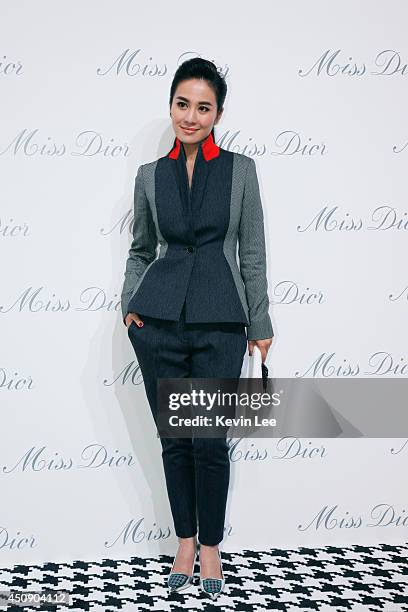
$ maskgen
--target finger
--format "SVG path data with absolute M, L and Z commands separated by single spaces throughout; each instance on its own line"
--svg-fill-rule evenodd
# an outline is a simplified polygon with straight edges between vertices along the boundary
M 130 318 L 129 327 L 133 320 L 139 327 L 142 327 L 144 324 L 142 320 L 137 313 L 129 313 L 129 320 Z

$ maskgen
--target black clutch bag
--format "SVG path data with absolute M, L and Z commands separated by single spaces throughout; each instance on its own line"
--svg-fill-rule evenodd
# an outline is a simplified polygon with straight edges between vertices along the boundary
M 268 369 L 264 362 L 261 363 L 262 382 L 263 386 L 263 390 L 266 391 L 267 389 L 268 373 Z

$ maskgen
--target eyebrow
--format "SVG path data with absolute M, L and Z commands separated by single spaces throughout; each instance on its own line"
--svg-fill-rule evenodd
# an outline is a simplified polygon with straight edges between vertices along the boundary
M 188 102 L 189 101 L 188 98 L 186 98 L 180 95 L 175 98 Z M 205 104 L 211 106 L 213 106 L 212 103 L 211 103 L 207 101 L 199 101 L 198 104 Z

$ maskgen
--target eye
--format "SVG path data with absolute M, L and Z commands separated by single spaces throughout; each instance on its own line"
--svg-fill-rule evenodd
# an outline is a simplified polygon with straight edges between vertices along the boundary
M 188 105 L 183 101 L 177 101 L 177 106 L 181 107 L 179 108 L 183 108 Z M 202 104 L 199 108 L 201 111 L 208 112 L 210 109 L 207 107 L 203 105 Z

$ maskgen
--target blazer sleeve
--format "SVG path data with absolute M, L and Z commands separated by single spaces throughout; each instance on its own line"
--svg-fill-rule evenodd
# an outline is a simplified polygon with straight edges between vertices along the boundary
M 125 319 L 129 311 L 127 309 L 132 294 L 137 282 L 142 275 L 146 268 L 156 258 L 156 249 L 158 242 L 156 230 L 148 200 L 146 194 L 144 184 L 142 165 L 138 169 L 134 186 L 134 205 L 133 236 L 126 263 L 124 275 L 125 279 L 123 285 L 121 297 L 121 306 L 123 322 L 126 326 Z
M 246 331 L 248 340 L 264 339 L 274 337 L 269 311 L 268 287 L 266 269 L 266 256 L 263 211 L 254 158 L 249 158 L 245 182 L 241 216 L 239 228 L 239 248 L 240 270 L 245 286 L 249 312 L 250 324 Z

